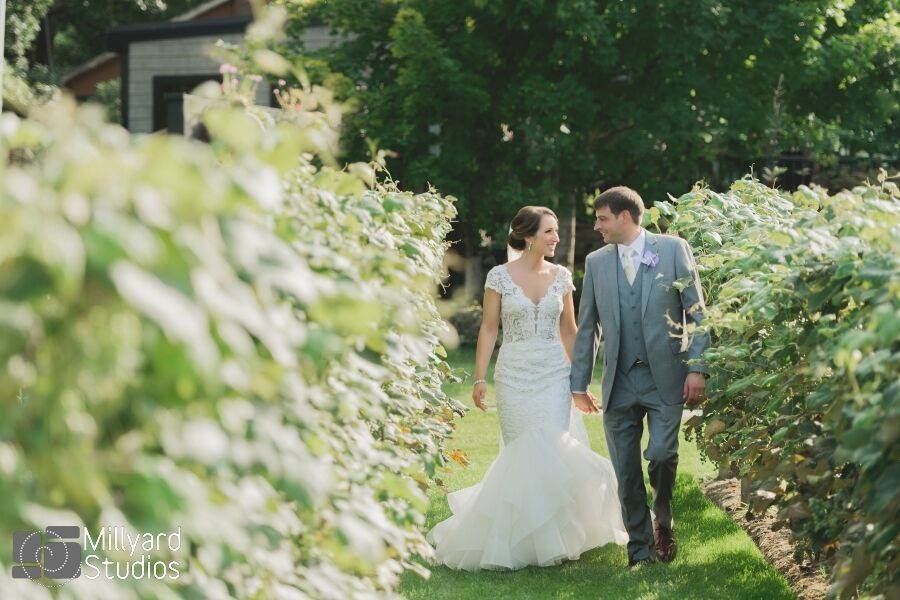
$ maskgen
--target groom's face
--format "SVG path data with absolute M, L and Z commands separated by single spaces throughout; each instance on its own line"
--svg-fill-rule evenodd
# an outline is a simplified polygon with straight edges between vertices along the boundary
M 595 210 L 595 215 L 596 219 L 594 229 L 602 235 L 605 243 L 622 243 L 633 226 L 630 215 L 627 211 L 623 211 L 616 215 L 612 212 L 608 206 L 603 206 Z

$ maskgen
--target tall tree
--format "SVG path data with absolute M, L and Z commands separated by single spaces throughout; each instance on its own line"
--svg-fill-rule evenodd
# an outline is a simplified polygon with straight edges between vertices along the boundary
M 773 0 L 701 1 L 515 0 L 393 0 L 327 0 L 316 4 L 292 3 L 287 50 L 304 54 L 298 31 L 315 18 L 346 35 L 346 43 L 316 53 L 331 69 L 349 76 L 362 107 L 350 123 L 346 141 L 352 152 L 365 153 L 364 136 L 397 151 L 388 168 L 406 185 L 422 189 L 429 183 L 459 198 L 460 234 L 470 255 L 478 252 L 480 228 L 501 242 L 515 207 L 531 203 L 547 204 L 566 214 L 595 186 L 622 183 L 638 188 L 649 203 L 685 189 L 700 178 L 719 184 L 743 173 L 758 158 L 792 151 L 818 159 L 855 152 L 898 154 L 900 16 L 890 0 L 785 2 Z

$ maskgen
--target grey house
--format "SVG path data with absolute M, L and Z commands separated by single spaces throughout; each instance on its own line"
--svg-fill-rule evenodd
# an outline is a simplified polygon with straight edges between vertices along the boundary
M 209 49 L 220 39 L 228 42 L 239 43 L 252 19 L 249 15 L 230 16 L 223 18 L 211 18 L 209 7 L 218 8 L 231 0 L 219 0 L 204 4 L 207 14 L 187 15 L 183 18 L 165 22 L 120 26 L 107 31 L 107 47 L 119 59 L 122 123 L 129 130 L 136 133 L 148 133 L 160 130 L 181 133 L 183 129 L 182 112 L 183 95 L 204 81 L 213 80 L 221 81 L 218 63 L 209 56 Z M 334 41 L 326 27 L 311 27 L 306 31 L 304 39 L 309 49 L 319 48 Z M 264 81 L 258 85 L 256 103 L 265 106 L 276 105 L 269 85 Z

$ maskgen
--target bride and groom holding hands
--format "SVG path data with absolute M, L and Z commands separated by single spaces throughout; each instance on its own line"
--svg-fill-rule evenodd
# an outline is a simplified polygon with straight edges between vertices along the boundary
M 512 220 L 508 244 L 519 256 L 490 270 L 486 278 L 483 317 L 477 343 L 473 401 L 485 411 L 486 375 L 501 323 L 503 336 L 494 371 L 495 394 L 501 431 L 501 451 L 479 484 L 448 494 L 452 516 L 434 527 L 426 536 L 435 548 L 436 562 L 455 569 L 516 569 L 531 565 L 546 566 L 577 558 L 585 551 L 610 543 L 627 545 L 629 567 L 674 559 L 677 547 L 671 504 L 678 460 L 679 429 L 684 406 L 693 406 L 703 398 L 707 370 L 700 356 L 708 344 L 708 336 L 687 326 L 702 322 L 704 306 L 699 277 L 689 245 L 678 237 L 650 233 L 640 226 L 645 207 L 639 193 L 623 186 L 601 193 L 594 202 L 595 228 L 607 245 L 587 255 L 577 321 L 574 308 L 572 276 L 567 269 L 544 260 L 554 255 L 559 240 L 557 216 L 547 207 L 524 206 Z M 592 451 L 580 414 L 602 412 L 610 460 Z M 589 390 L 597 354 L 602 346 L 603 362 L 600 402 Z M 644 452 L 653 496 L 649 507 L 640 452 L 645 419 L 650 437 Z

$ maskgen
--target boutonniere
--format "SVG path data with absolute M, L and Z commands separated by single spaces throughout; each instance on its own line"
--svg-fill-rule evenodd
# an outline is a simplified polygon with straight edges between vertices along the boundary
M 645 250 L 642 256 L 640 261 L 641 263 L 650 267 L 654 267 L 658 264 L 659 260 L 659 256 L 651 251 L 649 250 Z

